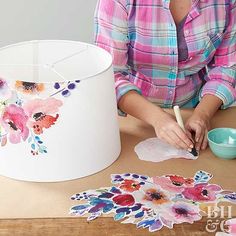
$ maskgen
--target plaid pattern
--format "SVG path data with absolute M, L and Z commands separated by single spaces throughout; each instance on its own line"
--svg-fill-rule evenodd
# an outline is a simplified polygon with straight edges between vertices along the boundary
M 236 99 L 236 0 L 195 0 L 185 22 L 184 29 L 184 34 L 188 49 L 188 57 L 186 61 L 178 62 L 178 53 L 177 44 L 176 27 L 169 8 L 170 0 L 99 0 L 97 6 L 95 14 L 95 43 L 112 54 L 114 68 L 117 98 L 118 101 L 125 93 L 131 90 L 135 90 L 152 101 L 165 108 L 169 108 L 175 105 L 192 107 L 196 106 L 200 98 L 206 94 L 212 94 L 222 99 L 223 104 L 222 108 L 226 108 L 232 104 Z

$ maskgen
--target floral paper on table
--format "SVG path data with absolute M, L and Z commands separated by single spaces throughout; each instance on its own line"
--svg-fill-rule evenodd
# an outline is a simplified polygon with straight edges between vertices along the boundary
M 87 191 L 73 195 L 70 199 L 82 202 L 74 206 L 70 210 L 70 214 L 77 216 L 84 216 L 88 214 L 88 221 L 94 220 L 103 214 L 113 214 L 116 221 L 120 220 L 124 223 L 130 223 L 134 224 L 139 228 L 148 228 L 151 233 L 166 227 L 172 229 L 174 224 L 189 223 L 193 223 L 201 219 L 204 212 L 204 205 L 213 203 L 217 205 L 217 203 L 225 201 L 232 203 L 236 203 L 236 192 L 224 191 L 219 185 L 208 183 L 212 175 L 204 171 L 198 171 L 193 178 L 187 178 L 173 174 L 161 176 L 150 177 L 142 175 L 129 173 L 123 174 L 115 174 L 111 176 L 112 182 L 114 186 Z
M 150 138 L 148 139 L 143 141 L 136 145 L 134 149 L 139 158 L 140 159 L 146 161 L 159 162 L 174 158 L 183 158 L 191 160 L 194 160 L 198 158 L 198 156 L 195 156 L 185 150 L 178 149 L 162 141 L 157 138 Z

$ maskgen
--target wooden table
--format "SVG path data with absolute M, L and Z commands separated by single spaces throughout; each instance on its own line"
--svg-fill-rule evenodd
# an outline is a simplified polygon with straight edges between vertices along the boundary
M 236 172 L 236 159 L 228 161 L 220 159 L 214 156 L 209 149 L 201 153 L 199 158 L 194 161 L 175 159 L 159 163 L 155 163 L 140 161 L 135 154 L 133 150 L 135 145 L 142 140 L 155 136 L 153 129 L 146 124 L 132 117 L 119 118 L 122 144 L 122 152 L 118 160 L 111 166 L 99 173 L 77 181 L 76 183 L 84 184 L 88 183 L 88 188 L 91 188 L 91 183 L 96 181 L 96 187 L 108 186 L 109 179 L 109 175 L 115 173 L 121 173 L 130 172 L 149 175 L 150 176 L 161 175 L 173 173 L 189 177 L 193 176 L 195 172 L 202 169 L 215 175 L 212 182 L 220 185 L 225 189 L 236 191 L 235 170 Z M 209 235 L 216 235 L 211 234 L 206 231 L 207 218 L 204 218 L 200 221 L 193 224 L 187 224 L 175 225 L 173 231 L 165 228 L 155 233 L 149 233 L 147 229 L 136 229 L 135 225 L 127 224 L 123 224 L 116 222 L 110 217 L 104 217 L 88 223 L 85 218 L 68 218 L 31 219 L 5 219 L 0 221 L 0 236 L 6 236 L 19 235 L 26 236 L 41 235 L 45 236 L 56 235 L 65 235 L 75 236 L 80 235 L 85 236 L 89 235 L 100 236 L 111 235 L 118 236 L 139 235 L 137 236 L 148 235 L 188 236 Z M 223 111 L 219 111 L 212 120 L 212 127 L 231 127 L 236 128 L 236 107 Z M 191 114 L 191 110 L 181 111 L 185 120 Z M 236 210 L 234 205 L 233 213 L 233 217 L 236 217 Z M 67 186 L 63 184 L 59 186 Z

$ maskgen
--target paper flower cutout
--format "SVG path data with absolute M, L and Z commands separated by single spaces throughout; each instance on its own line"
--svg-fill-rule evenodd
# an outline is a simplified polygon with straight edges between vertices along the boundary
M 203 183 L 199 184 L 197 184 L 193 187 L 191 187 L 185 188 L 183 192 L 182 193 L 185 198 L 190 200 L 195 201 L 202 202 L 200 201 L 208 202 L 215 201 L 217 197 L 217 193 L 218 193 L 222 190 L 220 186 L 218 185 Z
M 225 201 L 235 203 L 235 199 L 236 193 L 229 191 L 224 191 L 219 185 L 211 184 L 208 182 L 213 176 L 205 171 L 198 171 L 193 178 L 187 178 L 176 175 L 169 175 L 150 177 L 133 173 L 117 174 L 111 175 L 112 182 L 115 186 L 86 191 L 72 196 L 71 199 L 82 202 L 70 208 L 70 214 L 76 216 L 83 216 L 88 214 L 87 220 L 93 220 L 104 214 L 113 214 L 115 221 L 121 220 L 124 223 L 128 223 L 135 224 L 137 228 L 148 228 L 151 233 L 166 227 L 172 229 L 174 224 L 189 223 L 194 223 L 202 218 L 203 204 L 209 204 Z

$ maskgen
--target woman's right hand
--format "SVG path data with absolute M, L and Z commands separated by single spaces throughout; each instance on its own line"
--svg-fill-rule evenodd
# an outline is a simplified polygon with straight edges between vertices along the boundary
M 191 151 L 193 147 L 193 144 L 191 140 L 177 123 L 174 116 L 167 113 L 159 107 L 153 104 L 135 91 L 130 91 L 121 97 L 118 105 L 121 110 L 133 116 L 146 122 L 154 127 L 157 137 L 162 140 L 178 148 L 187 150 Z
M 169 114 L 164 111 L 160 112 L 158 112 L 158 115 L 152 125 L 155 130 L 156 134 L 159 139 L 168 143 L 173 146 L 174 146 L 179 149 L 184 149 L 190 151 L 191 151 L 193 147 L 193 143 L 192 142 L 186 134 L 178 124 L 173 116 Z

